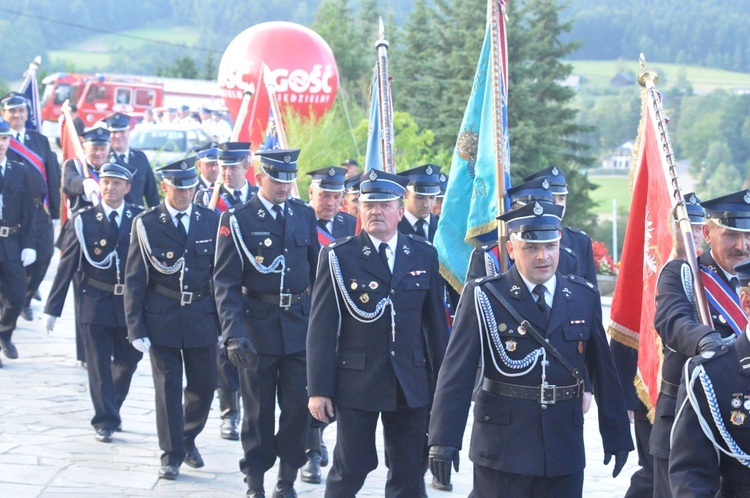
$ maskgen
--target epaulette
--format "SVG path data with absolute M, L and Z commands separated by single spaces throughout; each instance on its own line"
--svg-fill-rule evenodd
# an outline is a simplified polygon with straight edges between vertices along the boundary
M 560 249 L 572 255 L 575 255 L 575 252 L 570 248 L 566 246 L 562 246 L 561 244 Z
M 158 206 L 152 206 L 143 212 L 144 215 L 149 213 L 157 209 Z
M 232 214 L 247 208 L 251 206 L 250 202 L 246 202 L 239 205 L 235 205 L 231 207 L 230 207 L 224 212 Z
M 94 210 L 94 206 L 87 206 L 82 208 L 75 214 L 79 214 L 79 215 L 92 210 L 93 208 Z
M 340 239 L 338 239 L 326 245 L 326 247 L 330 248 L 334 248 L 335 247 L 340 246 L 354 239 L 356 237 L 354 236 L 347 236 L 347 237 Z
M 215 212 L 207 207 L 201 204 L 193 203 L 197 208 L 211 212 Z
M 286 199 L 290 202 L 290 203 L 299 205 L 304 206 L 308 208 L 313 209 L 311 206 L 304 201 L 300 199 L 291 197 L 293 198 Z
M 570 282 L 575 283 L 592 291 L 593 292 L 597 292 L 595 285 L 590 282 L 582 277 L 577 275 L 571 274 L 566 276 Z
M 491 281 L 499 279 L 499 278 L 503 275 L 499 274 L 497 275 L 493 275 L 485 276 L 480 278 L 474 279 L 474 283 L 478 285 Z
M 725 345 L 720 348 L 712 350 L 705 351 L 696 356 L 691 359 L 691 366 L 695 367 L 699 365 L 705 364 L 714 359 L 722 356 L 729 352 L 729 346 Z
M 571 231 L 575 233 L 579 233 L 588 236 L 586 232 L 580 229 L 573 227 L 564 227 Z
M 484 244 L 478 247 L 480 249 L 486 251 L 490 251 L 490 250 L 498 245 L 498 241 L 495 240 L 486 244 Z
M 414 241 L 420 242 L 429 246 L 433 246 L 433 244 L 428 240 L 410 233 L 411 234 L 406 234 L 407 237 Z

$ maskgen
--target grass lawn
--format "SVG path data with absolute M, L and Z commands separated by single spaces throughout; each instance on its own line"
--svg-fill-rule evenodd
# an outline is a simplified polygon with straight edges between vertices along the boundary
M 71 68 L 78 72 L 94 72 L 103 71 L 110 63 L 111 57 L 108 53 L 74 50 L 48 50 L 49 61 L 43 61 L 43 65 L 48 68 L 56 68 L 57 71 L 68 71 L 67 68 Z
M 616 199 L 618 212 L 625 210 L 629 210 L 631 199 L 629 178 L 626 174 L 621 176 L 589 176 L 589 180 L 600 188 L 590 191 L 590 198 L 597 204 L 593 209 L 593 213 L 598 216 L 601 215 L 611 218 L 612 208 L 612 198 Z
M 729 89 L 736 87 L 750 87 L 750 74 L 703 67 L 679 64 L 652 62 L 647 61 L 647 68 L 654 70 L 658 73 L 660 79 L 658 84 L 661 88 L 677 80 L 680 70 L 684 70 L 686 78 L 693 86 L 695 91 L 699 92 L 708 91 L 717 87 Z M 635 58 L 631 60 L 589 61 L 566 61 L 573 65 L 573 74 L 582 76 L 588 80 L 582 85 L 609 87 L 609 80 L 620 71 L 629 71 L 636 75 L 640 72 L 639 61 Z

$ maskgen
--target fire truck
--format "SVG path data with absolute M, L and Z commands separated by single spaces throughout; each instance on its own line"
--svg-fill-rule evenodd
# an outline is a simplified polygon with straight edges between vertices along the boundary
M 77 105 L 78 115 L 87 127 L 93 126 L 99 120 L 114 112 L 124 112 L 134 118 L 133 125 L 149 107 L 178 107 L 182 105 L 188 105 L 193 109 L 204 107 L 223 110 L 224 106 L 218 83 L 214 81 L 127 75 L 84 74 L 70 73 L 53 73 L 42 80 L 44 88 L 40 106 L 40 112 L 42 119 L 42 133 L 51 138 L 59 139 L 60 135 L 59 119 L 61 114 L 61 105 L 67 100 Z

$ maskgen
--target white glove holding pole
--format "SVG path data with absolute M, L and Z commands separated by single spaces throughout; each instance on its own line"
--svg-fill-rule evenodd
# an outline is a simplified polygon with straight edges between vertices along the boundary
M 85 178 L 83 182 L 84 197 L 91 202 L 96 204 L 96 201 L 98 201 L 100 196 L 100 187 L 98 182 L 92 178 Z
M 28 266 L 34 263 L 37 257 L 37 253 L 35 249 L 29 248 L 24 248 L 21 253 L 21 260 L 24 267 Z
M 149 338 L 137 338 L 132 343 L 133 347 L 143 354 L 148 354 L 148 351 L 151 345 Z
M 51 333 L 54 329 L 55 324 L 57 319 L 57 317 L 50 315 L 46 314 L 44 315 L 45 321 L 45 327 L 48 334 Z

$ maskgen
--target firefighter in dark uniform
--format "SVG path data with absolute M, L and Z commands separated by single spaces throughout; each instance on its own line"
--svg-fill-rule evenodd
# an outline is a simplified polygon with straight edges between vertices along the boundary
M 672 494 L 676 497 L 716 497 L 725 498 L 750 496 L 750 433 L 747 429 L 750 424 L 750 337 L 746 326 L 737 340 L 716 350 L 706 351 L 690 360 L 684 367 L 677 400 L 677 412 L 675 417 L 669 461 L 669 478 Z M 740 287 L 740 306 L 746 314 L 750 313 L 750 259 L 734 267 L 737 273 Z
M 554 203 L 554 197 L 547 177 L 541 177 L 513 186 L 506 191 L 512 210 L 536 201 L 542 203 Z M 500 264 L 498 257 L 497 241 L 492 241 L 477 247 L 472 252 L 466 277 L 466 281 L 472 280 L 486 276 L 494 276 L 500 273 Z M 571 248 L 561 246 L 559 260 L 558 271 L 564 275 L 574 274 L 586 278 L 583 274 L 577 273 L 580 269 L 578 258 Z
M 13 359 L 18 358 L 18 352 L 12 341 L 12 336 L 18 317 L 22 311 L 26 289 L 26 276 L 24 268 L 34 263 L 36 256 L 33 227 L 33 201 L 29 194 L 31 186 L 30 173 L 27 167 L 11 160 L 6 155 L 10 142 L 10 127 L 7 121 L 0 120 L 0 304 L 2 304 L 2 314 L 0 318 L 0 344 L 6 357 Z
M 72 221 L 75 236 L 67 238 L 45 309 L 47 331 L 53 331 L 56 318 L 61 315 L 70 282 L 77 271 L 82 275 L 80 286 L 81 295 L 79 312 L 85 341 L 89 387 L 95 414 L 91 421 L 98 441 L 108 443 L 112 441 L 112 433 L 121 426 L 120 409 L 128 393 L 132 377 L 143 354 L 129 344 L 124 309 L 124 275 L 133 218 L 143 210 L 124 201 L 132 176 L 128 169 L 117 164 L 104 164 L 100 174 L 102 201 L 98 206 L 83 209 L 77 213 Z
M 442 206 L 445 196 L 447 189 L 447 185 L 449 178 L 449 176 L 441 172 L 439 176 L 440 190 L 436 198 L 436 201 L 432 208 L 432 214 L 438 217 L 442 214 Z
M 335 416 L 337 423 L 337 437 L 332 466 L 327 478 L 325 497 L 355 497 L 369 473 L 378 466 L 375 442 L 377 419 L 382 418 L 389 471 L 384 496 L 410 498 L 421 496 L 423 481 L 421 464 L 428 412 L 436 378 L 447 344 L 448 334 L 442 299 L 442 286 L 436 250 L 422 237 L 400 234 L 397 227 L 404 210 L 402 199 L 409 178 L 372 170 L 363 178 L 360 188 L 362 231 L 356 236 L 338 240 L 322 249 L 314 293 L 308 340 L 308 387 L 310 412 L 317 420 L 328 422 Z
M 346 168 L 332 166 L 307 173 L 312 176 L 311 184 L 308 190 L 310 205 L 316 212 L 318 239 L 322 248 L 337 239 L 355 235 L 357 222 L 355 218 L 346 213 L 340 212 L 339 208 L 344 191 Z M 323 440 L 322 435 L 327 424 L 313 418 L 308 435 L 306 446 L 307 464 L 301 469 L 300 478 L 303 482 L 314 483 L 321 483 L 321 473 L 320 468 L 328 465 L 328 452 Z
M 619 474 L 633 448 L 623 392 L 615 370 L 602 323 L 600 296 L 590 283 L 575 275 L 565 276 L 557 271 L 562 208 L 548 203 L 535 202 L 500 216 L 506 222 L 509 235 L 507 250 L 515 265 L 505 274 L 471 281 L 465 286 L 443 365 L 439 375 L 430 426 L 430 468 L 440 482 L 449 482 L 452 464 L 458 470 L 458 460 L 478 365 L 482 365 L 481 387 L 476 394 L 473 431 L 469 455 L 474 465 L 473 496 L 484 497 L 503 495 L 518 497 L 548 496 L 571 497 L 582 496 L 584 460 L 583 413 L 592 391 L 596 394 L 605 465 L 615 456 L 613 477 Z
M 82 166 L 78 159 L 69 159 L 63 165 L 63 192 L 68 195 L 68 202 L 71 214 L 73 215 L 83 208 L 93 206 L 92 196 L 98 199 L 99 191 L 98 176 L 100 168 L 108 162 L 110 132 L 104 127 L 95 127 L 84 132 L 82 145 L 90 177 L 84 176 Z M 76 354 L 78 362 L 85 363 L 85 350 L 81 325 L 78 313 L 79 308 L 78 273 L 73 277 L 74 294 L 74 303 L 76 330 Z M 74 236 L 73 225 L 68 221 L 62 228 L 57 243 L 58 249 L 66 244 L 66 238 Z
M 103 120 L 110 132 L 110 146 L 109 161 L 118 163 L 129 169 L 133 177 L 131 190 L 125 200 L 129 203 L 140 206 L 155 207 L 162 201 L 158 191 L 155 177 L 147 157 L 143 152 L 129 147 L 129 137 L 131 118 L 125 113 L 114 113 Z
M 218 151 L 216 148 L 216 144 L 212 142 L 207 146 L 196 152 L 196 168 L 198 171 L 198 184 L 196 188 L 196 197 L 193 202 L 199 203 L 203 198 L 203 193 L 213 187 L 219 176 L 219 170 L 217 161 Z
M 360 176 L 356 176 L 345 180 L 345 185 L 344 183 L 345 190 L 342 199 L 340 211 L 344 212 L 351 215 L 356 219 L 359 213 L 359 190 Z
M 264 496 L 263 477 L 278 457 L 280 461 L 279 473 L 273 496 L 279 498 L 296 496 L 294 485 L 298 469 L 305 464 L 305 442 L 310 422 L 306 407 L 305 345 L 310 309 L 310 289 L 314 280 L 319 249 L 314 211 L 300 200 L 290 198 L 292 183 L 296 179 L 298 150 L 277 149 L 260 152 L 260 171 L 256 174 L 257 194 L 239 207 L 229 209 L 222 215 L 216 253 L 215 290 L 224 338 L 230 360 L 240 368 L 240 383 L 244 414 L 241 435 L 244 457 L 240 462 L 240 469 L 246 476 L 249 497 Z M 281 411 L 278 430 L 275 434 L 275 410 L 277 391 Z
M 141 352 L 150 352 L 156 399 L 157 432 L 162 453 L 159 477 L 169 479 L 176 479 L 182 462 L 196 469 L 205 465 L 194 441 L 207 421 L 216 385 L 216 362 L 218 334 L 218 322 L 211 284 L 218 218 L 216 213 L 191 202 L 197 182 L 193 157 L 160 168 L 166 198 L 162 203 L 135 218 L 125 274 L 125 309 L 130 342 Z M 183 363 L 186 380 L 183 405 Z
M 709 249 L 701 254 L 698 259 L 702 268 L 701 279 L 706 290 L 714 289 L 708 305 L 714 328 L 702 324 L 696 317 L 691 290 L 693 284 L 688 263 L 682 259 L 676 259 L 667 263 L 661 271 L 657 285 L 654 326 L 662 341 L 663 360 L 661 368 L 661 384 L 653 426 L 649 441 L 649 452 L 653 457 L 654 497 L 670 497 L 668 466 L 670 447 L 670 436 L 677 406 L 676 401 L 683 366 L 690 357 L 715 349 L 733 340 L 745 328 L 737 321 L 743 319 L 738 298 L 738 284 L 734 266 L 750 257 L 750 191 L 744 190 L 702 202 L 707 221 L 701 230 Z
M 214 149 L 208 149 L 198 153 L 202 168 L 204 163 L 210 163 L 212 157 L 217 163 L 218 174 L 222 179 L 218 201 L 216 205 L 216 211 L 220 214 L 232 207 L 241 205 L 254 195 L 257 189 L 247 181 L 246 174 L 249 168 L 250 142 L 227 142 L 219 145 Z M 225 348 L 219 348 L 217 359 L 218 363 L 218 376 L 217 393 L 219 400 L 220 415 L 222 422 L 220 428 L 220 436 L 225 439 L 232 440 L 240 440 L 238 426 L 240 419 L 240 386 L 238 367 L 230 362 Z M 196 193 L 196 203 L 208 206 L 216 184 L 200 190 Z
M 7 153 L 8 159 L 25 164 L 30 171 L 29 177 L 31 184 L 30 194 L 34 207 L 33 227 L 37 260 L 26 268 L 27 289 L 22 314 L 24 320 L 33 320 L 32 298 L 38 294 L 38 288 L 45 276 L 54 252 L 54 235 L 53 222 L 60 219 L 60 166 L 56 155 L 51 150 L 48 139 L 37 131 L 26 129 L 26 123 L 28 116 L 28 102 L 23 95 L 12 92 L 0 101 L 3 119 L 9 122 L 11 129 L 11 145 Z
M 592 240 L 584 231 L 572 227 L 562 226 L 562 238 L 560 242 L 561 251 L 567 252 L 576 259 L 576 270 L 571 272 L 582 277 L 597 286 L 596 269 L 593 254 Z M 526 177 L 522 180 L 526 182 L 538 178 L 547 177 L 554 199 L 554 203 L 563 206 L 563 217 L 565 212 L 568 190 L 568 186 L 564 173 L 556 166 L 551 166 Z

